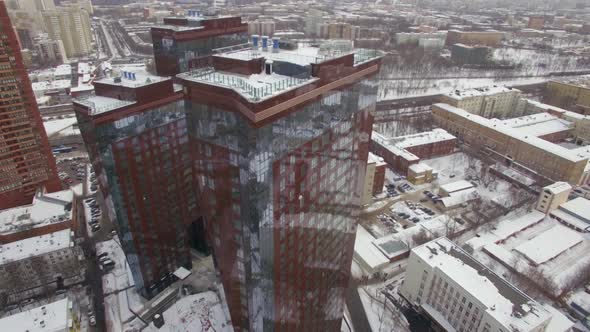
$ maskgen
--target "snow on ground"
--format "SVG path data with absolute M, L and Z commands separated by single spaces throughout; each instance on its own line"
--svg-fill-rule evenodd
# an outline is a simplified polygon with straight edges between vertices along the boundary
M 514 78 L 504 79 L 500 77 L 492 77 L 488 78 L 445 78 L 429 80 L 411 79 L 403 80 L 381 81 L 380 92 L 379 90 L 378 100 L 384 100 L 401 98 L 427 96 L 431 95 L 444 94 L 451 92 L 458 89 L 474 88 L 500 84 L 505 85 L 520 85 L 540 83 L 547 81 L 547 77 Z
M 463 152 L 454 152 L 456 153 L 421 161 L 439 171 L 438 179 L 435 181 L 440 185 L 454 182 L 468 178 L 475 179 L 479 177 L 481 173 L 482 164 L 480 160 L 470 156 Z M 487 187 L 481 183 L 476 188 L 479 196 L 489 201 L 493 201 L 504 206 L 509 206 L 513 204 L 513 194 L 509 189 L 513 186 L 508 182 L 503 180 L 490 174 L 493 179 L 489 183 Z
M 402 332 L 403 331 L 409 331 L 409 324 L 401 312 L 392 304 L 390 300 L 386 300 L 384 295 L 380 292 L 383 290 L 384 284 L 379 284 L 377 285 L 361 287 L 358 290 L 360 298 L 370 325 L 373 332 L 390 331 Z M 395 290 L 389 293 L 396 293 Z M 391 282 L 391 279 L 386 282 Z
M 114 268 L 108 273 L 103 276 L 103 290 L 104 294 L 108 294 L 129 288 L 134 285 L 132 274 L 123 251 L 120 245 L 118 236 L 115 236 L 113 239 L 106 241 L 96 243 L 96 252 L 98 256 L 104 252 L 108 253 L 108 257 L 115 262 Z
M 232 332 L 233 328 L 228 317 L 224 313 L 223 306 L 220 300 L 213 291 L 206 292 L 187 296 L 180 299 L 163 313 L 165 325 L 159 329 L 151 323 L 143 332 L 174 332 L 197 331 L 203 331 Z
M 76 117 L 70 117 L 72 118 L 68 118 L 53 120 L 43 121 L 44 125 L 47 135 L 48 136 L 52 136 L 65 129 L 72 126 L 73 124 L 77 123 L 77 121 Z

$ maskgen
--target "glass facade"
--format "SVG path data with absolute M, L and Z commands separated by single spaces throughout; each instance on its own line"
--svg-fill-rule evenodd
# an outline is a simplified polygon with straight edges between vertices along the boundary
M 153 43 L 154 55 L 156 62 L 157 71 L 159 75 L 172 75 L 188 71 L 193 68 L 202 65 L 198 62 L 212 54 L 212 50 L 220 48 L 248 42 L 248 36 L 247 32 L 242 32 L 188 40 L 177 40 L 172 37 L 159 37 L 153 38 Z
M 194 152 L 201 209 L 217 266 L 220 272 L 235 331 L 339 331 L 343 313 L 344 293 L 348 283 L 372 122 L 371 112 L 376 103 L 377 83 L 372 76 L 340 90 L 330 91 L 301 108 L 262 127 L 256 127 L 236 113 L 203 104 L 187 101 L 187 124 L 189 139 Z
M 183 101 L 179 100 L 141 113 L 96 125 L 86 116 L 77 111 L 79 125 L 104 194 L 109 216 L 117 225 L 123 248 L 132 271 L 136 286 L 148 299 L 172 282 L 170 274 L 181 266 L 191 269 L 191 263 L 186 229 L 198 218 L 196 189 L 191 152 L 189 148 L 185 114 Z

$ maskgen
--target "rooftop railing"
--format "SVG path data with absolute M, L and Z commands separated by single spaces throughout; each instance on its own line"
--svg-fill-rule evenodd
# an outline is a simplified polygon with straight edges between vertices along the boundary
M 302 78 L 290 77 L 278 78 L 268 82 L 261 82 L 257 81 L 257 85 L 264 84 L 264 86 L 257 86 L 249 82 L 248 79 L 229 74 L 216 71 L 211 67 L 194 70 L 185 74 L 191 80 L 220 85 L 226 87 L 231 88 L 250 100 L 257 101 L 276 94 L 311 81 L 307 78 Z

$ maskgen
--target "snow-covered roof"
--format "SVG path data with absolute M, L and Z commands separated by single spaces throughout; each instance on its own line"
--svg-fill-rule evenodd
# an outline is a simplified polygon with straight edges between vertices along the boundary
M 381 145 L 396 155 L 401 157 L 409 161 L 416 161 L 420 159 L 418 156 L 406 150 L 408 148 L 452 140 L 457 139 L 442 128 L 436 128 L 431 131 L 423 132 L 415 134 L 395 137 L 387 137 L 377 131 L 373 131 L 372 134 L 371 139 L 380 145 Z
M 564 226 L 558 224 L 515 248 L 515 250 L 523 255 L 535 264 L 539 265 L 559 255 L 564 251 L 578 244 L 584 240 L 578 233 Z
M 559 118 L 548 113 L 538 113 L 536 114 L 528 115 L 521 117 L 503 120 L 493 119 L 491 121 L 499 122 L 508 127 L 519 129 L 523 133 L 535 136 L 541 136 L 566 131 L 573 128 L 573 124 L 570 122 Z
M 32 87 L 33 91 L 59 90 L 66 89 L 71 87 L 71 80 L 65 79 L 61 79 L 59 80 L 48 81 L 36 82 L 32 83 Z
M 557 194 L 568 191 L 572 190 L 572 187 L 569 183 L 565 182 L 559 181 L 544 187 L 543 190 L 549 192 L 553 194 Z
M 439 238 L 413 249 L 412 254 L 416 255 L 431 267 L 440 271 L 463 288 L 463 290 L 476 298 L 485 308 L 486 314 L 490 315 L 499 323 L 505 327 L 514 327 L 526 332 L 533 327 L 541 325 L 550 318 L 550 313 L 544 309 L 541 305 L 512 285 L 507 281 L 494 273 L 458 246 L 446 238 Z
M 77 118 L 75 117 L 72 117 L 68 118 L 60 119 L 45 121 L 43 122 L 46 132 L 47 136 L 50 137 L 64 129 L 68 127 L 71 127 L 72 125 L 77 123 Z
M 440 189 L 444 190 L 446 193 L 450 194 L 454 192 L 460 191 L 472 188 L 474 187 L 474 185 L 468 181 L 464 180 L 461 180 L 445 184 L 440 186 Z
M 560 311 L 556 309 L 550 305 L 544 303 L 543 307 L 550 312 L 552 316 L 551 320 L 544 331 L 551 332 L 562 332 L 567 331 L 575 325 L 569 318 Z
M 136 88 L 144 86 L 171 79 L 170 77 L 166 77 L 153 75 L 149 74 L 143 67 L 133 66 L 119 66 L 120 71 L 120 75 L 108 77 L 95 81 L 95 83 L 106 84 L 127 87 L 132 88 Z
M 73 232 L 69 229 L 65 229 L 63 230 L 38 236 L 32 237 L 22 240 L 0 245 L 0 263 L 5 264 L 9 262 L 16 261 L 30 257 L 36 256 L 73 246 L 72 238 Z
M 448 197 L 442 197 L 442 204 L 447 208 L 455 207 L 459 205 L 470 201 L 478 198 L 478 194 L 475 188 L 469 188 L 461 190 L 450 193 Z
M 16 332 L 20 331 L 33 332 L 59 332 L 68 330 L 69 318 L 69 306 L 68 299 L 66 298 L 54 302 L 9 316 L 0 319 L 0 331 L 9 331 Z
M 131 101 L 121 100 L 114 98 L 102 96 L 92 95 L 73 100 L 73 102 L 78 104 L 83 105 L 89 108 L 92 115 L 95 115 L 111 111 L 128 106 L 135 104 L 137 102 Z
M 365 228 L 359 225 L 357 228 L 356 237 L 354 248 L 355 257 L 356 257 L 363 261 L 361 262 L 372 270 L 378 269 L 388 264 L 389 261 L 384 255 L 373 243 L 375 239 Z
M 445 95 L 451 99 L 458 100 L 462 100 L 466 98 L 485 96 L 490 96 L 503 93 L 508 93 L 510 92 L 515 93 L 519 93 L 520 91 L 516 89 L 510 88 L 503 86 L 493 86 L 489 87 L 472 88 L 463 90 L 456 90 Z M 465 47 L 470 47 L 468 46 L 462 45 Z
M 496 131 L 527 144 L 573 162 L 577 162 L 587 160 L 587 157 L 583 157 L 574 150 L 570 150 L 537 137 L 523 133 L 518 129 L 508 127 L 502 124 L 480 116 L 450 105 L 442 103 L 438 103 L 433 106 L 460 117 Z
M 72 190 L 69 189 L 53 193 L 44 193 L 38 192 L 33 199 L 33 203 L 0 211 L 0 234 L 5 234 L 19 232 L 20 230 L 32 228 L 65 221 L 72 219 L 72 204 L 74 195 Z
M 79 62 L 78 65 L 78 71 L 77 69 L 78 75 L 83 75 L 90 74 L 91 70 L 91 66 L 90 63 L 84 62 Z
M 421 163 L 417 163 L 409 166 L 408 169 L 416 174 L 419 174 L 434 170 L 429 166 L 427 164 Z
M 586 221 L 586 222 L 590 223 L 590 200 L 583 197 L 578 197 L 564 203 L 560 205 L 559 209 Z
M 381 166 L 386 164 L 386 163 L 383 158 L 376 155 L 371 152 L 369 152 L 368 157 L 368 163 L 375 163 L 377 167 L 378 166 Z
M 67 64 L 63 64 L 56 67 L 53 73 L 54 76 L 64 76 L 71 75 L 71 69 L 72 71 L 71 65 Z

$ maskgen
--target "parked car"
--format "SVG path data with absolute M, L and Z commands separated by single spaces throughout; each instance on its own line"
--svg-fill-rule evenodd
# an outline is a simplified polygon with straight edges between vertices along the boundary
M 96 326 L 96 320 L 95 316 L 90 316 L 89 318 L 89 322 L 91 326 Z
M 98 224 L 94 224 L 96 225 L 92 225 L 91 228 L 92 231 L 95 232 L 99 230 L 100 230 L 100 225 Z
M 420 221 L 420 218 L 416 217 L 414 217 L 410 219 L 412 222 L 416 223 Z
M 97 258 L 99 258 L 99 259 L 103 257 L 107 257 L 108 255 L 108 253 L 104 252 L 102 253 L 98 255 L 97 254 Z

